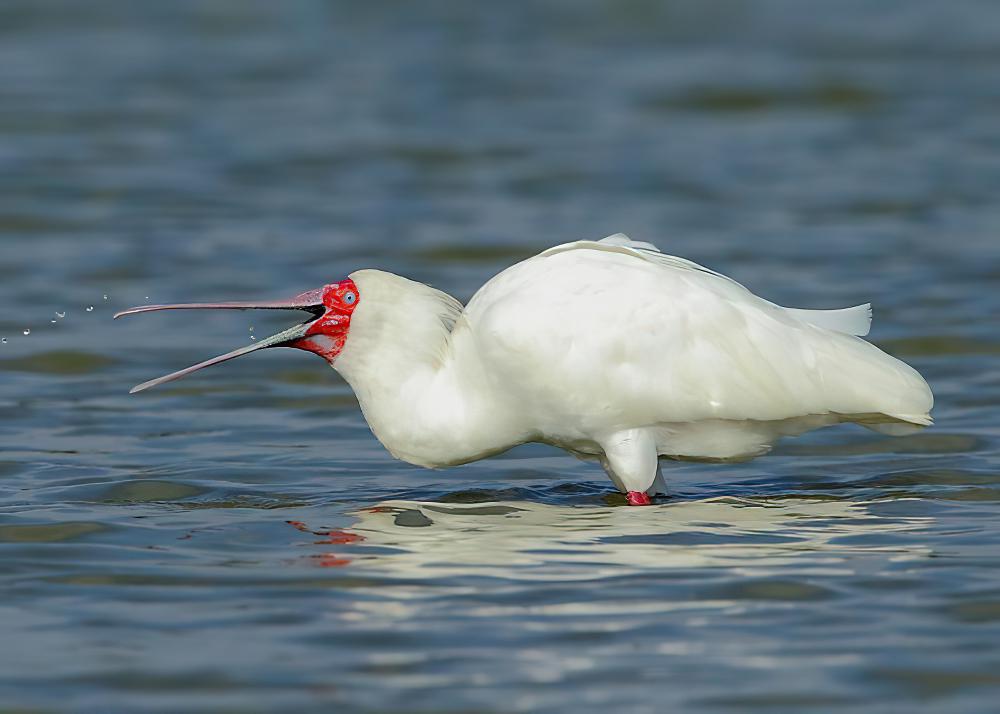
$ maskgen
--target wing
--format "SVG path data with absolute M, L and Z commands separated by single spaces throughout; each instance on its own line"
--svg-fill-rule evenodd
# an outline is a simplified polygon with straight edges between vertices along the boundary
M 870 303 L 842 309 L 824 310 L 785 308 L 758 297 L 734 280 L 691 261 L 662 253 L 656 246 L 646 242 L 633 241 L 624 234 L 618 233 L 598 241 L 580 241 L 559 245 L 544 251 L 541 256 L 552 255 L 569 250 L 589 249 L 616 252 L 641 258 L 672 270 L 689 271 L 713 277 L 725 283 L 718 286 L 720 290 L 729 290 L 742 299 L 750 296 L 764 305 L 783 310 L 796 319 L 826 329 L 862 337 L 869 333 L 872 314 Z
M 703 420 L 781 420 L 811 415 L 838 414 L 876 421 L 883 416 L 922 425 L 930 423 L 931 392 L 922 378 L 911 368 L 850 333 L 867 326 L 867 305 L 835 312 L 790 310 L 759 298 L 737 282 L 701 266 L 618 235 L 598 242 L 583 241 L 554 247 L 501 273 L 476 293 L 465 311 L 489 371 L 502 377 L 502 385 L 520 385 L 516 397 L 520 410 L 554 422 L 537 426 L 541 431 L 573 415 L 586 431 L 630 424 L 681 423 Z

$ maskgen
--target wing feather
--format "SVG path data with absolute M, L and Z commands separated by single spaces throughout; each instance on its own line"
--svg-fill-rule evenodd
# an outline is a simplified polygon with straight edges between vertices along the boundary
M 679 423 L 703 420 L 778 420 L 828 414 L 861 417 L 871 423 L 897 419 L 920 425 L 930 423 L 931 392 L 918 372 L 852 334 L 867 326 L 867 305 L 840 311 L 789 310 L 756 296 L 739 283 L 695 263 L 665 254 L 616 234 L 603 241 L 583 241 L 557 246 L 494 277 L 470 302 L 466 312 L 478 329 L 491 369 L 507 378 L 504 383 L 534 385 L 519 396 L 519 404 L 526 412 L 571 414 L 597 425 L 627 418 L 649 423 Z
M 743 297 L 749 295 L 755 300 L 786 312 L 796 319 L 824 329 L 862 337 L 869 334 L 872 312 L 870 303 L 847 308 L 826 310 L 787 308 L 765 300 L 755 295 L 739 282 L 690 260 L 662 253 L 655 245 L 647 242 L 634 241 L 624 234 L 618 233 L 598 241 L 578 241 L 552 247 L 539 255 L 543 256 L 552 255 L 569 250 L 588 249 L 611 251 L 635 256 L 672 270 L 687 271 L 710 276 L 724 282 L 728 288 L 740 291 Z

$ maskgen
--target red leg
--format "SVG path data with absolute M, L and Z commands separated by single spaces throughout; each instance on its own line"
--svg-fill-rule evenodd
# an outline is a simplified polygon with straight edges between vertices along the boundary
M 629 491 L 627 494 L 627 501 L 630 506 L 642 506 L 651 505 L 651 500 L 648 494 L 642 491 Z

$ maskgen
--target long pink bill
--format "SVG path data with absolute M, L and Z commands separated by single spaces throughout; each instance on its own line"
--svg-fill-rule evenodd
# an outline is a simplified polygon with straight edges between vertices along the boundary
M 269 309 L 302 310 L 312 313 L 313 317 L 318 317 L 323 313 L 322 288 L 302 293 L 290 299 L 265 302 L 247 302 L 243 301 L 152 305 L 129 308 L 116 314 L 115 319 L 122 316 L 155 311 L 181 309 Z M 287 345 L 306 336 L 309 327 L 313 320 L 305 322 L 254 343 L 204 361 L 186 368 L 137 385 L 131 389 L 129 393 L 136 393 L 164 383 L 179 379 L 204 368 L 262 349 Z
M 198 370 L 221 363 L 258 350 L 271 347 L 283 346 L 290 342 L 305 336 L 310 323 L 305 323 L 288 329 L 255 343 L 212 358 L 175 372 L 139 384 L 130 389 L 130 394 L 140 392 L 155 386 L 182 378 Z
M 238 310 L 257 309 L 300 310 L 317 311 L 322 309 L 322 288 L 302 293 L 290 299 L 265 302 L 245 301 L 231 301 L 208 303 L 190 303 L 149 305 L 133 307 L 119 312 L 114 315 L 114 319 L 124 316 L 154 311 L 188 309 L 234 309 Z

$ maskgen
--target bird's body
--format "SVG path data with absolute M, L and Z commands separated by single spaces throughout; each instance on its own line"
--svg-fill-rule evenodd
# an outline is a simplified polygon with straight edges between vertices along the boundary
M 511 267 L 487 282 L 463 308 L 457 300 L 428 286 L 373 269 L 352 273 L 349 280 L 358 296 L 336 350 L 305 347 L 324 356 L 352 386 L 373 433 L 395 457 L 426 467 L 443 467 L 473 461 L 527 442 L 549 443 L 580 456 L 598 458 L 616 486 L 638 504 L 665 487 L 658 473 L 660 457 L 700 460 L 745 459 L 766 452 L 777 438 L 848 420 L 890 432 L 929 424 L 932 394 L 918 372 L 856 336 L 866 334 L 871 315 L 867 305 L 835 311 L 791 310 L 763 300 L 728 278 L 619 234 L 597 242 L 585 241 L 557 246 Z

